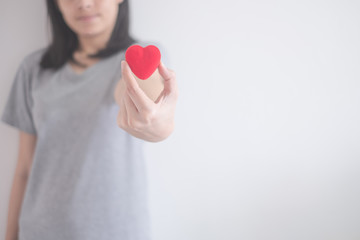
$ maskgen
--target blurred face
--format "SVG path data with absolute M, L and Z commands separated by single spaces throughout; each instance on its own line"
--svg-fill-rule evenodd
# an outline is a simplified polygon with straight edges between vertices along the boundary
M 66 23 L 78 36 L 83 37 L 90 37 L 95 36 L 101 34 L 105 32 L 112 32 L 116 19 L 118 12 L 118 5 L 124 1 L 122 0 L 56 0 L 57 4 L 62 15 Z

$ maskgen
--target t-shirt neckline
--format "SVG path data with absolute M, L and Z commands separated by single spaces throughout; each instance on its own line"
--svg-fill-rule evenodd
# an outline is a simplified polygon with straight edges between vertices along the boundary
M 83 72 L 77 74 L 71 66 L 69 61 L 68 60 L 65 64 L 65 69 L 64 69 L 67 75 L 72 78 L 77 79 L 85 78 L 93 73 L 98 68 L 105 63 L 121 55 L 126 50 L 122 50 L 118 52 L 111 56 L 106 58 L 102 58 L 98 61 L 92 65 L 86 68 Z
M 107 59 L 99 59 L 99 61 L 98 61 L 85 69 L 85 70 L 80 73 L 75 72 L 71 65 L 70 66 L 70 62 L 68 60 L 65 64 L 65 70 L 69 76 L 73 77 L 74 78 L 81 78 L 85 77 L 90 74 L 100 65 Z

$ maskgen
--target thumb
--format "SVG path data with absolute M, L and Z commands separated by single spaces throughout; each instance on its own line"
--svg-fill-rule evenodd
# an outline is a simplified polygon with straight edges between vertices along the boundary
M 178 89 L 176 80 L 176 76 L 175 72 L 169 69 L 164 65 L 162 61 L 161 60 L 158 69 L 161 76 L 163 77 L 164 81 L 164 94 L 167 98 L 171 98 L 172 100 L 176 100 L 178 95 Z

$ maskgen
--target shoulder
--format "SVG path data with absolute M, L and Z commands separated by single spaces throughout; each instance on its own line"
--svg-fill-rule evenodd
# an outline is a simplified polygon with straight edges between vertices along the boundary
M 44 47 L 32 51 L 26 54 L 21 63 L 21 67 L 26 69 L 27 71 L 31 71 L 32 69 L 39 68 L 40 66 L 40 62 L 44 53 L 46 52 L 47 48 L 48 47 Z

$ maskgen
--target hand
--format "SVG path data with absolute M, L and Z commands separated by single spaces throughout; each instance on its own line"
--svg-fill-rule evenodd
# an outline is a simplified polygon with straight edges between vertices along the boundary
M 154 103 L 139 86 L 136 80 L 132 74 L 131 70 L 127 62 L 124 59 L 121 63 L 122 78 L 118 83 L 114 92 L 116 101 L 120 108 L 117 120 L 118 126 L 132 135 L 138 138 L 151 142 L 156 142 L 164 140 L 171 134 L 174 129 L 174 123 L 175 111 L 178 95 L 178 90 L 175 72 L 165 67 L 161 61 L 159 65 L 158 70 L 164 81 L 164 89 Z

